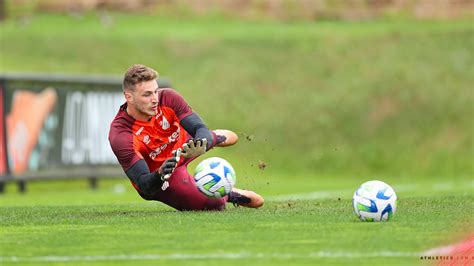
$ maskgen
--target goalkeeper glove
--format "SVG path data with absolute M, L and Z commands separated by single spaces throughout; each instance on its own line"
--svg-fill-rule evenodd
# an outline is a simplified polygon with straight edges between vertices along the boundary
M 174 171 L 180 158 L 179 151 L 172 152 L 174 156 L 166 160 L 160 167 L 157 171 L 162 181 L 167 181 L 170 177 L 171 175 Z
M 169 181 L 168 181 L 175 169 L 177 164 L 178 163 L 180 159 L 181 151 L 180 149 L 177 150 L 172 152 L 174 156 L 166 160 L 158 170 L 158 175 L 159 173 L 160 177 L 163 182 L 161 189 L 164 191 L 169 187 Z
M 206 151 L 207 143 L 207 139 L 203 138 L 204 139 L 190 139 L 187 143 L 183 144 L 181 152 L 181 156 L 185 158 L 191 158 L 199 156 L 205 153 Z

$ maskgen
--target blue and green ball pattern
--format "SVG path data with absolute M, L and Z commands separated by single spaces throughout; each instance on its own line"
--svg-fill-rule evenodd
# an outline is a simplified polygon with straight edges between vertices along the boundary
M 386 184 L 380 181 L 370 181 L 365 183 L 355 191 L 353 198 L 353 205 L 356 216 L 363 221 L 387 221 L 391 220 L 396 208 L 396 195 L 392 188 Z
M 235 172 L 230 164 L 225 160 L 221 158 L 216 157 L 212 157 L 201 162 L 196 168 L 194 177 L 196 184 L 197 188 L 204 194 L 209 197 L 215 198 L 219 198 L 223 197 L 229 193 L 233 187 L 235 183 L 236 176 Z

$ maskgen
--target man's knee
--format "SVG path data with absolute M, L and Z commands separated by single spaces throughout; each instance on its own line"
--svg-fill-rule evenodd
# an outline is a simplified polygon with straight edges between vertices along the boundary
M 207 198 L 207 197 L 203 195 L 194 199 L 190 199 L 183 201 L 174 201 L 176 200 L 171 201 L 163 200 L 162 202 L 180 211 L 221 211 L 225 210 L 226 206 L 226 200 L 222 198 L 223 199 L 217 199 Z M 206 197 L 205 200 L 201 197 Z
M 208 202 L 207 202 L 202 209 L 206 211 L 221 211 L 225 210 L 226 206 L 226 201 L 220 200 L 213 200 Z

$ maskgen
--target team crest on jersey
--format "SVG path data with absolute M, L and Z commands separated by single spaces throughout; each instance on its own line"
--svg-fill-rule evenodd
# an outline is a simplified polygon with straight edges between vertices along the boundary
M 163 130 L 165 130 L 169 128 L 170 128 L 170 124 L 164 115 L 163 118 L 161 122 L 160 123 L 161 126 Z

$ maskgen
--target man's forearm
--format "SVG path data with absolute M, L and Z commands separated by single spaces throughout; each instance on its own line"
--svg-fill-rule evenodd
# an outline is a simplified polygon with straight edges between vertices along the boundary
M 180 121 L 180 123 L 183 127 L 193 138 L 198 139 L 207 139 L 207 150 L 212 145 L 213 141 L 213 137 L 211 133 L 202 120 L 196 113 L 194 113 L 188 116 L 187 116 Z
M 126 174 L 131 181 L 137 186 L 141 193 L 142 193 L 146 196 L 150 196 L 153 195 L 159 191 L 163 183 L 163 181 L 160 174 L 155 171 L 150 173 L 149 169 L 144 160 L 139 160 L 131 167 L 126 171 Z

